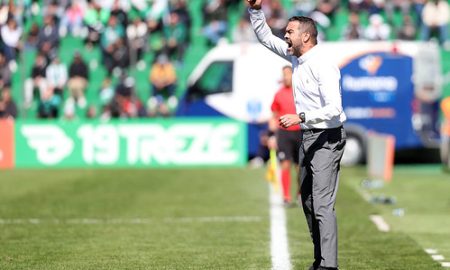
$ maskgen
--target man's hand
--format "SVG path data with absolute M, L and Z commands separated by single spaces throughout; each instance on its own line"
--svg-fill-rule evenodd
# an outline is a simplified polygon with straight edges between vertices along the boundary
M 297 114 L 287 114 L 282 116 L 279 119 L 280 126 L 287 128 L 291 126 L 300 124 L 302 122 Z
M 257 10 L 261 9 L 261 4 L 262 0 L 245 0 L 250 7 L 251 8 Z

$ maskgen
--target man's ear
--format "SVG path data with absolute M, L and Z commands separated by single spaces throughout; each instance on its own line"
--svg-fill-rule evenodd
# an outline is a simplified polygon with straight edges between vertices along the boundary
M 303 35 L 302 39 L 303 43 L 308 43 L 309 39 L 310 41 L 311 35 L 309 32 L 304 32 Z

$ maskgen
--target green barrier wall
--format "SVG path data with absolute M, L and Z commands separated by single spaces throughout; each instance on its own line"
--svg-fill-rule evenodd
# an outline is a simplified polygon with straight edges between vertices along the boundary
M 163 119 L 138 121 L 86 122 L 17 121 L 15 125 L 15 139 L 16 147 L 15 168 L 68 167 L 160 167 L 213 166 L 245 166 L 247 155 L 247 128 L 245 124 L 227 119 L 206 119 L 178 118 L 176 119 Z

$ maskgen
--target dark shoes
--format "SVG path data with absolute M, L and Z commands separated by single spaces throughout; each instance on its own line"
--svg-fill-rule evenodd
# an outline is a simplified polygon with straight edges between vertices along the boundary
M 313 265 L 312 264 L 308 270 L 338 270 L 338 268 L 334 268 L 319 266 L 317 267 Z

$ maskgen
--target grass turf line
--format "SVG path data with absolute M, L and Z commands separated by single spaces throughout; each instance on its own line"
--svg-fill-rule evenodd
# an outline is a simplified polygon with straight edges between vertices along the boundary
M 148 224 L 50 224 L 0 224 L 0 269 L 261 269 L 270 269 L 270 229 L 268 190 L 263 170 L 231 169 L 192 169 L 188 170 L 48 170 L 0 171 L 0 219 L 38 218 L 43 220 L 92 218 L 105 219 L 120 219 L 149 218 L 152 222 Z M 340 269 L 440 269 L 411 237 L 402 231 L 385 234 L 378 232 L 367 216 L 380 211 L 364 201 L 354 188 L 355 181 L 363 179 L 363 173 L 357 169 L 344 169 L 342 176 L 337 205 L 340 239 Z M 311 263 L 312 248 L 303 215 L 299 208 L 287 209 L 288 221 L 288 234 L 292 262 L 295 269 L 304 269 Z M 197 217 L 223 217 L 249 216 L 262 218 L 253 222 L 195 222 Z M 167 222 L 167 218 L 178 219 L 184 217 L 194 218 L 194 222 Z
M 407 231 L 398 230 L 387 233 L 379 232 L 376 227 L 369 219 L 369 215 L 383 212 L 377 207 L 363 200 L 362 196 L 356 192 L 362 180 L 367 178 L 365 168 L 342 168 L 336 208 L 338 221 L 339 247 L 339 265 L 341 270 L 350 270 L 354 269 L 369 270 L 423 270 L 442 269 L 439 264 L 433 261 L 423 250 L 421 244 L 417 242 L 415 236 L 411 237 Z M 289 208 L 287 214 L 291 256 L 295 269 L 307 269 L 313 261 L 313 247 L 305 219 L 301 208 Z M 391 220 L 387 221 L 392 226 Z

